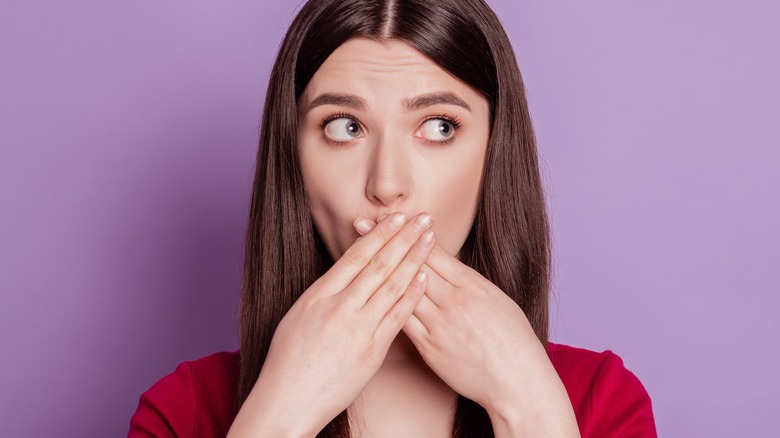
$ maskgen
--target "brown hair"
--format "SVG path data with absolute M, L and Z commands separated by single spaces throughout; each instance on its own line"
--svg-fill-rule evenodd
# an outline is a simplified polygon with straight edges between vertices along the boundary
M 535 140 L 522 80 L 511 44 L 494 12 L 481 0 L 311 0 L 303 6 L 286 33 L 273 68 L 266 96 L 247 231 L 240 327 L 241 366 L 237 402 L 239 406 L 246 400 L 259 375 L 277 325 L 302 292 L 334 263 L 314 227 L 301 175 L 297 146 L 298 124 L 298 99 L 313 75 L 336 48 L 353 37 L 377 39 L 395 38 L 406 42 L 460 80 L 482 93 L 489 103 L 491 128 L 480 198 L 474 223 L 460 253 L 460 259 L 499 287 L 522 308 L 541 343 L 548 345 L 548 300 L 551 258 L 548 220 L 538 166 Z M 485 410 L 475 402 L 459 396 L 452 437 L 493 436 L 491 422 Z M 318 435 L 324 437 L 347 437 L 351 434 L 346 410 L 330 422 Z

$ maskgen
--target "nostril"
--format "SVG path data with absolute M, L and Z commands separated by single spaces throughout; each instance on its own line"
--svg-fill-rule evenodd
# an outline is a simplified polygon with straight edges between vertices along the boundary
M 404 182 L 398 177 L 394 175 L 382 177 L 372 176 L 368 182 L 365 189 L 365 195 L 375 206 L 385 210 L 391 208 L 403 202 L 406 197 L 408 183 Z

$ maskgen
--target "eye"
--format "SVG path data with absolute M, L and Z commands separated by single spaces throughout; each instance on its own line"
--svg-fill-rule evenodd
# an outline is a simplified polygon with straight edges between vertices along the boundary
M 362 131 L 359 124 L 354 119 L 346 117 L 337 117 L 327 121 L 326 122 L 324 128 L 324 132 L 327 138 L 333 141 L 340 142 L 347 142 L 359 136 Z
M 457 126 L 456 122 L 441 118 L 432 118 L 425 121 L 421 127 L 418 135 L 428 140 L 434 142 L 446 142 L 453 137 Z

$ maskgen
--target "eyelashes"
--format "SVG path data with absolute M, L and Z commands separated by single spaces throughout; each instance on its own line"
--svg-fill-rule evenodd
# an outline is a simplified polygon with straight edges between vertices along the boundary
M 327 116 L 323 119 L 320 125 L 320 129 L 324 129 L 327 125 L 329 123 L 334 120 L 341 118 L 345 118 L 350 119 L 356 121 L 355 117 L 348 113 L 345 113 L 341 112 L 343 113 L 338 113 Z
M 326 141 L 336 145 L 341 145 L 350 144 L 359 134 L 363 132 L 363 128 L 357 118 L 351 114 L 343 112 L 339 112 L 330 115 L 323 118 L 319 125 L 320 130 L 321 130 Z M 422 139 L 428 144 L 435 146 L 442 146 L 453 142 L 457 136 L 457 132 L 462 124 L 459 117 L 444 113 L 427 116 L 422 122 L 421 125 L 415 133 L 415 137 L 419 131 L 425 131 L 428 133 L 448 133 L 451 129 L 452 133 L 449 137 L 439 140 L 432 140 L 428 138 L 423 134 Z M 341 139 L 334 139 L 328 136 L 332 122 L 341 119 L 345 119 L 348 123 L 350 129 L 345 138 Z M 338 136 L 347 132 L 345 131 L 338 132 L 338 127 L 344 128 L 343 123 L 339 123 L 335 134 L 330 131 L 331 136 Z M 432 124 L 428 122 L 435 121 L 435 119 L 451 126 L 451 128 L 446 125 L 442 124 L 437 127 L 433 126 L 425 126 Z M 354 131 L 357 126 L 358 132 Z

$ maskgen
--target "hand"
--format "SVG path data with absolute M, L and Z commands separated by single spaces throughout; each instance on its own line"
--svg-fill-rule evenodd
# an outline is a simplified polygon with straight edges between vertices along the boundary
M 435 245 L 422 268 L 430 274 L 425 293 L 403 329 L 430 368 L 453 390 L 483 406 L 494 421 L 494 430 L 503 427 L 516 431 L 547 430 L 548 423 L 554 423 L 553 429 L 575 437 L 577 432 L 576 420 L 567 394 L 542 345 L 521 308 L 499 288 L 480 274 L 443 250 L 440 246 Z M 365 226 L 360 232 L 370 229 Z
M 435 241 L 429 215 L 421 214 L 408 223 L 402 214 L 396 213 L 380 223 L 369 233 L 361 238 L 321 277 L 306 290 L 283 318 L 275 331 L 266 360 L 250 396 L 255 413 L 249 415 L 255 419 L 258 411 L 280 413 L 296 423 L 306 418 L 307 424 L 300 427 L 305 434 L 316 433 L 353 402 L 380 367 L 391 343 L 407 321 L 422 296 L 427 279 L 419 270 Z

